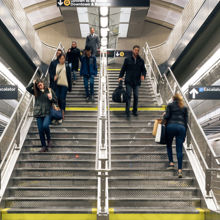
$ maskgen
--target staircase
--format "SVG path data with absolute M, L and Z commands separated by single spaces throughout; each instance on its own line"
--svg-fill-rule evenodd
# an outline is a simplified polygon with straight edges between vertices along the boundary
M 111 127 L 112 169 L 109 180 L 109 193 L 110 207 L 114 209 L 114 213 L 199 213 L 196 208 L 200 207 L 200 197 L 198 187 L 190 164 L 185 154 L 183 162 L 183 179 L 177 178 L 177 171 L 166 170 L 168 163 L 166 150 L 166 146 L 155 144 L 152 134 L 154 119 L 161 118 L 162 112 L 154 109 L 158 107 L 151 85 L 150 80 L 147 76 L 140 89 L 139 106 L 141 110 L 138 117 L 131 115 L 130 119 L 125 116 L 124 110 L 120 109 L 126 104 L 120 104 L 110 103 L 111 113 Z M 110 88 L 110 96 L 117 85 L 119 72 L 111 71 L 108 72 Z M 173 152 L 176 152 L 174 147 Z M 176 159 L 176 154 L 173 158 Z
M 52 147 L 48 153 L 39 153 L 40 147 L 40 143 L 36 121 L 34 120 L 28 134 L 5 195 L 3 207 L 9 208 L 8 213 L 54 213 L 60 212 L 63 213 L 91 213 L 93 208 L 97 208 L 97 181 L 95 169 L 96 143 L 97 115 L 97 111 L 88 111 L 88 108 L 97 106 L 97 99 L 92 103 L 87 103 L 85 99 L 85 95 L 83 83 L 83 79 L 78 76 L 77 85 L 73 85 L 73 91 L 67 95 L 67 107 L 84 108 L 80 110 L 75 109 L 74 111 L 66 111 L 65 118 L 62 125 L 51 125 Z M 98 93 L 97 89 L 98 83 L 98 78 L 97 76 L 95 90 L 96 98 Z

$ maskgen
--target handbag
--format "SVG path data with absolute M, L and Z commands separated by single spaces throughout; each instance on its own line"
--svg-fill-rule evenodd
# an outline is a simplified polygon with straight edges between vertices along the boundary
M 123 87 L 122 83 L 124 82 L 120 81 L 119 84 L 119 85 L 114 91 L 112 95 L 112 101 L 118 103 L 125 103 L 127 100 L 127 94 L 124 88 Z
M 56 119 L 54 120 L 58 120 L 62 119 L 63 115 L 62 117 L 62 111 L 58 106 L 57 108 L 56 104 L 52 104 L 50 111 L 50 116 L 51 120 Z M 51 88 L 48 88 L 50 94 L 51 93 L 52 94 Z
M 157 132 L 158 124 L 161 124 L 162 123 L 162 119 L 156 119 L 154 123 L 152 134 L 155 138 Z
M 56 120 L 61 120 L 62 118 L 62 113 L 61 109 L 54 104 L 55 105 L 52 105 L 50 112 L 50 116 L 53 121 L 53 119 Z
M 159 144 L 166 144 L 166 126 L 164 124 L 160 123 L 159 123 L 157 127 L 157 130 L 155 138 L 155 142 Z

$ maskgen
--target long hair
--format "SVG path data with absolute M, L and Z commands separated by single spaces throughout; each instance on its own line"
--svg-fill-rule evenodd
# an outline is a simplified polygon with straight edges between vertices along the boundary
M 39 96 L 39 92 L 40 92 L 39 88 L 36 86 L 40 83 L 43 83 L 44 85 L 44 91 L 46 89 L 44 81 L 41 79 L 37 79 L 36 82 L 35 82 L 33 87 L 34 91 L 34 96 L 37 97 Z
M 184 103 L 183 97 L 178 93 L 177 93 L 173 96 L 173 100 L 177 102 L 179 107 L 182 108 L 185 106 Z

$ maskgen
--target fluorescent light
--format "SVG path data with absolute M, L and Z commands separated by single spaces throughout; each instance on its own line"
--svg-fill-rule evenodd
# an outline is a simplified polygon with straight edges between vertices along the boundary
M 120 23 L 129 23 L 130 22 L 131 8 L 121 8 L 120 17 Z
M 192 77 L 183 85 L 182 89 L 184 93 L 186 93 L 188 89 L 188 88 L 190 85 L 194 85 L 206 75 L 209 71 L 212 66 L 219 60 L 220 60 L 220 48 L 206 61 Z
M 127 36 L 129 24 L 119 24 L 119 37 L 124 38 L 128 37 Z
M 108 14 L 108 7 L 100 7 L 100 12 L 101 16 L 107 16 Z
M 105 37 L 103 38 L 101 38 L 101 45 L 103 46 L 107 46 L 108 42 L 107 43 L 107 38 Z
M 77 10 L 78 17 L 79 21 L 79 23 L 89 23 L 88 13 L 88 9 L 85 7 L 78 7 Z
M 88 35 L 90 31 L 89 24 L 82 24 L 81 22 L 80 26 L 81 34 L 83 38 L 87 37 L 87 35 Z
M 101 37 L 107 37 L 108 33 L 108 28 L 101 28 Z
M 20 90 L 22 94 L 25 90 L 26 90 L 24 85 L 18 80 L 4 64 L 0 62 L 0 75 L 2 75 L 10 84 L 14 85 L 18 85 L 19 92 Z
M 100 21 L 101 27 L 105 28 L 106 27 L 108 26 L 108 17 L 100 17 Z

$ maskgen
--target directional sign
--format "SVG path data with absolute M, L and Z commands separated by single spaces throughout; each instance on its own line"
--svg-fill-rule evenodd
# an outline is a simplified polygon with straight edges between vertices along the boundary
M 220 100 L 220 86 L 191 86 L 193 87 L 189 87 L 189 99 L 196 100 Z
M 18 88 L 17 86 L 7 85 L 0 85 L 0 99 L 17 99 L 18 97 Z
M 150 0 L 57 0 L 57 6 L 61 7 L 70 7 L 68 6 L 75 7 L 100 7 L 104 6 L 113 7 L 149 7 L 150 5 Z
M 115 54 L 114 52 L 115 57 L 127 57 L 132 55 L 132 51 L 130 50 L 115 50 Z

